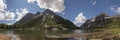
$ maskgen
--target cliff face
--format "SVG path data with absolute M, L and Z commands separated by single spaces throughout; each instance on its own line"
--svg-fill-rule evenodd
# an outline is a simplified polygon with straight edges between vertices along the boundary
M 73 23 L 68 20 L 61 17 L 52 11 L 47 9 L 46 11 L 42 13 L 38 12 L 37 13 L 33 15 L 34 14 L 30 15 L 32 14 L 28 14 L 25 16 L 19 21 L 14 24 L 15 25 L 19 25 L 25 27 L 31 27 L 42 28 L 40 27 L 49 28 L 54 28 L 65 29 L 63 28 L 68 29 L 78 29 Z

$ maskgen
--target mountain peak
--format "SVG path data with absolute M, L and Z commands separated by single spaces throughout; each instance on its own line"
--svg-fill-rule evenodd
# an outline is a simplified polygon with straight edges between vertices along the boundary
M 45 14 L 47 15 L 52 14 L 56 14 L 54 12 L 48 9 L 46 9 L 44 13 Z
M 45 12 L 54 12 L 49 9 L 46 9 Z
M 47 17 L 53 18 L 55 18 L 53 17 L 58 15 L 52 11 L 48 9 L 46 9 L 43 13 L 43 15 Z

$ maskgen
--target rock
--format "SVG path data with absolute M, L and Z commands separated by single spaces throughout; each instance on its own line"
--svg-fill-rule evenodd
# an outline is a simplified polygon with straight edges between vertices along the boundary
M 2 34 L 0 34 L 0 40 L 10 40 L 10 37 L 6 35 Z
M 53 28 L 50 30 L 55 31 L 60 30 L 57 28 Z

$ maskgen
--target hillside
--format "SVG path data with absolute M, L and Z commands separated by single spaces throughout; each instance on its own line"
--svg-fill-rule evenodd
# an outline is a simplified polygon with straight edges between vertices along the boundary
M 19 21 L 14 24 L 14 26 L 26 27 L 30 27 L 41 28 L 45 28 L 49 29 L 53 28 L 64 29 L 78 29 L 73 23 L 68 20 L 61 17 L 52 11 L 47 9 L 46 11 L 42 13 L 38 12 L 35 14 L 29 14 L 25 16 Z
M 97 28 L 101 28 L 104 27 L 102 28 L 107 27 L 105 26 L 109 24 L 107 23 L 111 23 L 111 19 L 112 19 L 109 15 L 105 13 L 102 13 L 90 19 L 88 19 L 83 25 L 82 24 L 80 28 L 86 29 Z
M 94 30 L 103 30 L 103 32 L 111 33 L 115 34 L 120 33 L 119 28 L 120 30 L 120 16 L 116 15 L 112 16 L 107 15 L 109 14 L 103 13 L 99 15 L 98 15 L 95 17 L 87 20 L 80 28 L 82 29 L 86 29 L 89 30 L 87 29 Z

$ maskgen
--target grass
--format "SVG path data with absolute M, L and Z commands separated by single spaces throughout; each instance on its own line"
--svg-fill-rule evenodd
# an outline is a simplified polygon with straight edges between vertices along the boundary
M 104 30 L 101 32 L 104 32 L 112 34 L 120 34 L 120 19 L 114 19 L 116 18 L 112 19 L 112 20 L 109 24 L 108 22 L 108 26 L 107 24 L 104 28 L 98 28 L 92 30 Z
M 119 34 L 120 32 L 120 28 L 115 28 L 111 29 L 106 29 L 103 31 L 111 34 Z
M 113 19 L 111 25 L 110 23 L 106 29 L 105 27 L 105 32 L 111 33 L 114 34 L 119 34 L 120 32 L 120 19 Z

